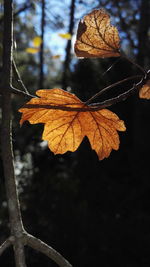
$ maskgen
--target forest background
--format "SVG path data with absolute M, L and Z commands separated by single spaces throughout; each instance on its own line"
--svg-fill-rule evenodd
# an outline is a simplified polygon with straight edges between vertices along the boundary
M 87 139 L 82 143 L 76 152 L 55 156 L 49 150 L 46 143 L 41 141 L 43 125 L 30 125 L 26 123 L 20 128 L 19 122 L 20 116 L 18 110 L 26 101 L 23 97 L 15 96 L 13 100 L 13 140 L 15 159 L 15 167 L 21 207 L 25 228 L 31 233 L 40 238 L 55 248 L 75 266 L 113 266 L 149 266 L 150 262 L 150 183 L 149 158 L 148 153 L 150 149 L 149 137 L 150 133 L 150 106 L 148 101 L 139 99 L 136 94 L 124 102 L 118 103 L 110 108 L 126 122 L 127 132 L 119 134 L 122 141 L 118 152 L 113 151 L 108 159 L 99 161 L 95 152 L 91 150 Z M 146 0 L 119 0 L 114 1 L 72 0 L 61 1 L 57 0 L 42 0 L 30 1 L 15 1 L 14 25 L 15 53 L 15 60 L 23 81 L 30 93 L 34 94 L 37 89 L 58 87 L 68 90 L 76 94 L 80 99 L 85 100 L 106 86 L 131 75 L 139 73 L 139 69 L 122 59 L 117 62 L 110 71 L 106 72 L 110 65 L 114 63 L 117 59 L 77 59 L 72 48 L 79 19 L 93 9 L 103 7 L 110 13 L 112 20 L 119 30 L 122 48 L 126 54 L 147 70 L 150 65 L 150 2 Z M 8 236 L 9 230 L 7 205 L 2 166 L 0 161 L 0 244 Z M 26 248 L 27 266 L 57 266 L 44 256 L 28 248 Z M 0 266 L 14 267 L 13 254 L 11 248 L 6 250 L 0 259 Z M 32 46 L 32 39 L 39 35 L 43 41 L 38 52 L 34 54 L 28 53 L 26 49 Z M 120 87 L 116 87 L 110 92 L 104 95 L 104 99 L 117 94 L 130 88 L 132 83 L 128 82 Z M 62 39 L 58 33 L 68 33 L 72 36 L 72 40 Z M 2 33 L 3 19 L 3 8 L 1 4 L 0 9 L 0 27 Z M 14 79 L 14 85 L 19 86 Z

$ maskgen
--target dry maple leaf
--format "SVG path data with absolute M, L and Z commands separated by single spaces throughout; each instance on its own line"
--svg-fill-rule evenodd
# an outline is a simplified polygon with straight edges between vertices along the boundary
M 119 47 L 120 49 L 120 40 L 117 28 L 111 25 L 110 22 L 110 17 L 108 13 L 103 9 L 98 9 L 100 10 L 94 10 L 90 13 L 85 16 L 83 20 L 79 22 L 79 24 L 77 34 L 77 39 L 75 43 L 75 52 L 78 57 L 100 57 L 104 58 L 109 57 L 116 57 L 120 56 Z
M 150 80 L 148 80 L 144 86 L 140 89 L 139 93 L 139 97 L 145 99 L 150 99 Z
M 48 145 L 50 149 L 55 154 L 62 154 L 68 151 L 75 151 L 79 146 L 85 136 L 87 136 L 90 142 L 92 148 L 97 152 L 99 159 L 104 159 L 102 158 L 108 157 L 112 149 L 117 150 L 119 147 L 119 137 L 117 131 L 125 131 L 126 129 L 123 121 L 119 119 L 117 115 L 107 109 L 103 109 L 98 111 L 84 111 L 84 109 L 88 107 L 78 98 L 74 95 L 61 89 L 54 89 L 48 90 L 39 90 L 35 93 L 41 98 L 33 98 L 22 108 L 19 111 L 23 113 L 20 123 L 21 125 L 26 119 L 32 124 L 41 123 L 45 123 L 42 139 L 48 141 Z M 58 109 L 52 109 L 52 106 L 65 107 L 80 108 L 81 110 L 70 111 Z

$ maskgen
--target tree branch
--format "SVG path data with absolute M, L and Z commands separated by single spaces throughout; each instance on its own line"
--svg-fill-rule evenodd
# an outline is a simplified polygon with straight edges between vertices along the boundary
M 13 16 L 15 18 L 16 17 L 21 13 L 28 9 L 33 7 L 33 3 L 25 3 L 22 7 L 15 12 Z M 1 17 L 0 20 L 0 24 L 3 22 L 4 18 L 5 17 Z
M 139 88 L 143 88 L 141 87 L 146 83 L 147 79 L 142 78 L 137 84 L 134 84 L 132 88 L 131 88 L 127 91 L 121 94 L 116 97 L 112 98 L 102 102 L 98 103 L 96 103 L 90 105 L 94 107 L 94 110 L 97 110 L 102 109 L 115 104 L 125 100 L 132 95 L 137 91 L 141 89 Z
M 26 92 L 27 95 L 28 93 L 28 91 L 23 82 L 21 78 L 20 74 L 18 70 L 14 59 L 12 61 L 12 65 L 15 78 L 18 83 L 18 85 L 19 83 L 24 92 Z
M 109 89 L 126 81 L 131 80 L 132 80 L 134 76 L 130 77 L 127 78 L 117 82 L 103 89 L 87 101 L 85 102 L 83 102 L 83 106 L 81 108 L 81 103 L 66 104 L 60 105 L 50 105 L 28 104 L 28 103 L 23 106 L 23 108 L 41 108 L 58 110 L 71 111 L 85 112 L 90 111 L 97 111 L 125 100 L 126 99 L 132 95 L 141 88 L 146 83 L 149 78 L 150 72 L 148 71 L 146 76 L 144 77 L 140 75 L 136 75 L 135 77 L 138 78 L 142 77 L 141 80 L 134 84 L 132 88 L 131 88 L 125 92 L 113 98 L 100 102 L 96 103 L 88 104 L 92 100 L 94 99 L 101 94 L 101 91 L 103 93 Z M 75 105 L 79 105 L 79 107 L 73 107 Z
M 9 247 L 11 246 L 14 241 L 14 238 L 10 236 L 9 238 L 4 241 L 0 247 L 0 257 L 4 251 Z
M 93 100 L 101 95 L 112 88 L 128 81 L 131 80 L 142 78 L 142 76 L 140 75 L 136 75 L 134 76 L 128 77 L 120 81 L 118 81 L 104 88 L 100 91 L 94 95 L 84 103 L 88 104 L 93 101 Z
M 28 99 L 34 98 L 38 97 L 29 93 L 27 93 L 16 88 L 12 86 L 11 85 L 11 90 L 13 94 L 15 94 L 19 96 L 22 96 Z
M 32 248 L 44 254 L 51 259 L 61 267 L 72 267 L 72 265 L 59 253 L 56 250 L 49 246 L 45 243 L 39 239 L 31 235 L 27 234 L 25 240 L 26 238 L 26 244 Z
M 8 205 L 9 219 L 10 225 L 11 237 L 6 240 L 0 247 L 0 254 L 2 254 L 12 243 L 14 251 L 16 267 L 26 267 L 25 259 L 24 246 L 27 244 L 39 251 L 40 251 L 56 262 L 60 267 L 71 267 L 71 264 L 66 260 L 56 251 L 40 240 L 26 233 L 23 226 L 21 214 L 17 188 L 16 183 L 16 179 L 14 169 L 14 160 L 12 144 L 12 137 L 11 114 L 11 94 L 12 89 L 16 92 L 16 89 L 12 88 L 12 64 L 13 60 L 12 58 L 13 42 L 13 13 L 12 0 L 4 1 L 4 22 L 3 45 L 3 69 L 2 67 L 3 78 L 1 87 L 2 101 L 2 116 L 1 135 L 1 139 L 2 157 L 4 172 L 6 192 Z M 15 65 L 13 63 L 15 72 L 18 78 L 20 78 L 20 76 Z M 18 90 L 19 94 L 29 96 L 28 92 L 25 92 Z
M 12 71 L 12 60 L 13 38 L 13 13 L 12 0 L 4 1 L 4 22 L 3 45 L 3 70 L 2 68 L 3 75 L 3 79 L 1 91 L 2 91 L 2 118 L 1 137 L 2 157 L 4 172 L 6 192 L 7 198 L 9 215 L 11 236 L 12 235 L 15 240 L 13 245 L 15 257 L 16 267 L 26 267 L 25 261 L 23 239 L 23 234 L 24 230 L 23 228 L 19 202 L 18 197 L 16 185 L 16 179 L 14 169 L 14 159 L 12 147 L 12 140 L 11 135 L 12 137 L 11 114 L 11 93 Z

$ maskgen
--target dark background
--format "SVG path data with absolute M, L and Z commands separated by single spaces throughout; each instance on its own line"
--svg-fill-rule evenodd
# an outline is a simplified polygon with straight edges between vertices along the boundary
M 150 266 L 150 173 L 149 169 L 150 133 L 150 104 L 148 100 L 140 100 L 137 93 L 125 101 L 115 105 L 110 108 L 126 123 L 127 131 L 119 134 L 121 143 L 118 151 L 113 151 L 108 159 L 99 161 L 95 152 L 91 150 L 89 142 L 86 137 L 76 152 L 54 156 L 45 145 L 41 146 L 42 125 L 31 125 L 27 122 L 20 128 L 19 124 L 20 114 L 16 111 L 26 101 L 18 96 L 13 96 L 13 140 L 16 172 L 24 225 L 26 230 L 49 244 L 63 255 L 76 267 L 88 267 L 97 266 L 109 267 L 113 265 L 120 267 Z M 38 55 L 27 54 L 25 50 L 36 33 L 34 26 L 29 24 L 28 15 L 33 19 L 42 7 L 42 1 L 26 1 L 20 5 L 16 0 L 15 5 L 15 39 L 17 44 L 16 55 L 17 63 L 23 80 L 30 92 L 34 93 L 41 86 L 48 88 L 58 87 L 62 88 L 71 87 L 72 91 L 84 101 L 109 84 L 129 76 L 141 73 L 137 67 L 122 59 L 108 72 L 104 76 L 102 75 L 116 59 L 91 59 L 77 60 L 70 49 L 70 41 L 66 41 L 66 48 L 64 52 L 64 60 L 55 61 L 52 57 L 47 58 L 46 51 L 47 41 L 43 42 L 46 56 L 43 63 Z M 65 7 L 68 16 L 59 9 L 53 11 L 54 4 L 59 7 L 60 1 L 45 1 L 45 35 L 48 30 L 55 31 L 63 26 L 63 20 L 67 23 L 69 31 L 75 33 L 78 20 L 78 10 L 84 9 L 83 15 L 95 8 L 105 7 L 111 15 L 119 30 L 122 48 L 126 54 L 147 70 L 150 65 L 150 4 L 149 0 L 91 1 L 68 1 Z M 0 243 L 2 243 L 9 234 L 9 226 L 3 172 L 0 162 Z M 57 266 L 44 256 L 26 247 L 27 266 L 31 267 L 45 266 Z M 8 249 L 0 258 L 0 266 L 15 267 L 12 250 Z M 114 88 L 108 93 L 104 95 L 105 99 L 127 90 L 131 87 L 133 83 L 129 82 L 121 86 Z M 3 25 L 2 18 L 3 8 L 1 4 L 1 19 L 0 24 L 1 30 Z M 28 5 L 26 9 L 17 13 L 24 5 Z M 49 12 L 54 16 L 48 17 Z M 14 85 L 18 85 L 14 79 Z M 43 77 L 41 71 L 43 67 Z

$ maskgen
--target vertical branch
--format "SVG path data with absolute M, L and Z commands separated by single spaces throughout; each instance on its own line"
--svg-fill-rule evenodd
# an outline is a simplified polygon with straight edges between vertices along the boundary
M 24 230 L 23 229 L 21 216 L 20 212 L 20 208 L 17 191 L 16 184 L 16 179 L 14 171 L 14 164 L 13 166 L 14 159 L 12 147 L 12 139 L 11 110 L 11 92 L 10 87 L 11 89 L 12 75 L 12 62 L 13 26 L 13 13 L 12 0 L 4 0 L 4 22 L 3 45 L 3 74 L 2 95 L 2 117 L 1 138 L 2 158 L 3 164 L 6 190 L 8 207 L 9 214 L 11 235 L 14 237 L 14 242 L 13 246 L 15 255 L 16 267 L 25 267 L 24 247 L 22 242 Z
M 67 86 L 67 81 L 69 72 L 70 58 L 71 44 L 71 40 L 68 40 L 66 48 L 66 53 L 63 69 L 62 83 L 62 87 L 64 90 Z M 71 0 L 70 13 L 70 17 L 69 32 L 71 35 L 72 37 L 74 25 L 74 20 L 75 4 L 75 0 Z
M 13 51 L 13 0 L 4 0 L 4 21 L 3 44 L 3 76 L 2 74 L 3 80 L 1 88 L 2 100 L 2 114 L 1 137 L 1 141 L 2 157 L 4 173 L 7 199 L 9 216 L 10 228 L 11 234 L 9 238 L 0 246 L 0 255 L 12 244 L 14 250 L 16 267 L 26 267 L 25 259 L 24 246 L 28 245 L 41 252 L 56 262 L 59 266 L 64 267 L 71 267 L 72 265 L 61 255 L 54 249 L 35 237 L 32 236 L 25 232 L 22 221 L 20 209 L 20 206 L 16 184 L 16 179 L 14 169 L 14 159 L 12 143 L 12 139 L 11 104 L 12 75 L 12 65 L 13 59 L 12 55 Z
M 43 88 L 44 80 L 44 40 L 45 24 L 45 0 L 41 0 L 41 6 L 42 10 L 41 19 L 41 38 L 42 42 L 40 48 L 40 64 L 39 69 L 40 67 L 39 74 L 39 88 Z

